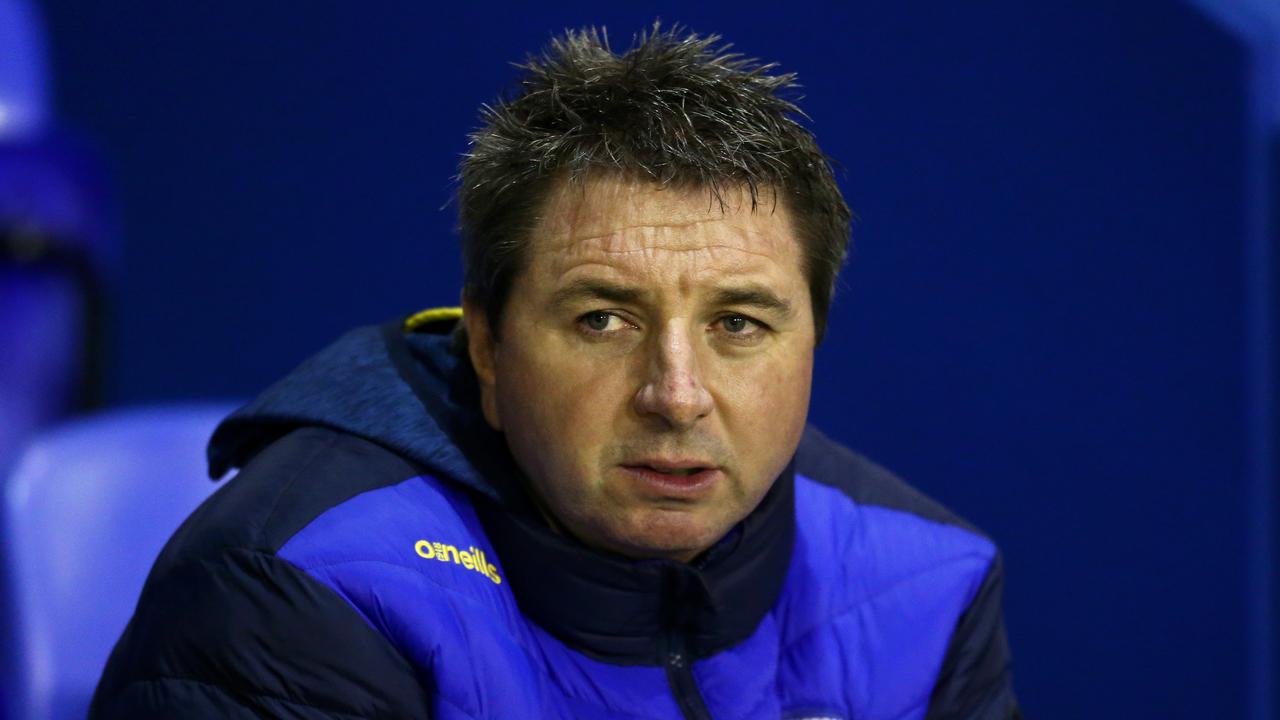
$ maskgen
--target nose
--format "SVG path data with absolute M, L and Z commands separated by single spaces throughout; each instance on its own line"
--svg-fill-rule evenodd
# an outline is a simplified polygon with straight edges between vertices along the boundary
M 641 415 L 660 418 L 675 430 L 688 430 L 700 419 L 710 414 L 714 406 L 712 395 L 704 384 L 704 379 L 699 367 L 696 342 L 690 337 L 690 331 L 682 322 L 673 320 L 667 324 L 647 347 L 649 354 L 646 378 L 635 397 L 635 407 Z

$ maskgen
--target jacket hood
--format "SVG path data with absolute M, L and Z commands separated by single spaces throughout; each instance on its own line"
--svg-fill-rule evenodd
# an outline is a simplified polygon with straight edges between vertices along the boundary
M 501 436 L 487 427 L 477 408 L 478 387 L 469 362 L 453 349 L 452 334 L 458 313 L 440 313 L 445 318 L 405 331 L 406 323 L 399 321 L 355 329 L 309 359 L 219 424 L 207 448 L 209 474 L 216 479 L 243 465 L 267 445 L 299 426 L 320 426 L 355 435 L 381 445 L 460 484 L 497 500 L 507 495 L 486 478 L 505 477 L 507 473 L 488 473 L 476 464 L 501 463 L 504 459 L 473 460 L 492 453 L 467 452 L 471 448 L 504 446 Z

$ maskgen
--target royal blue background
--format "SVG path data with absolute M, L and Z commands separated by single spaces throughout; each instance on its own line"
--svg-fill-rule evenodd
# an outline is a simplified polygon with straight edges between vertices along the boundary
M 348 327 L 457 299 L 459 272 L 450 180 L 479 106 L 512 80 L 512 62 L 565 26 L 606 24 L 617 46 L 656 17 L 725 35 L 741 50 L 800 73 L 817 137 L 843 168 L 841 182 L 857 215 L 854 251 L 819 355 L 813 416 L 830 434 L 876 458 L 989 531 L 1005 550 L 1008 577 L 1006 607 L 1019 691 L 1030 718 L 1259 718 L 1270 675 L 1254 635 L 1275 632 L 1259 622 L 1257 562 L 1274 547 L 1250 507 L 1272 499 L 1250 475 L 1259 440 L 1248 354 L 1261 336 L 1251 322 L 1248 276 L 1251 58 L 1248 48 L 1188 3 L 1090 0 L 964 3 L 565 3 L 552 8 L 529 3 L 92 3 L 54 0 L 45 3 L 61 116 L 102 147 L 117 183 L 124 251 L 115 279 L 109 399 L 115 404 L 250 395 Z

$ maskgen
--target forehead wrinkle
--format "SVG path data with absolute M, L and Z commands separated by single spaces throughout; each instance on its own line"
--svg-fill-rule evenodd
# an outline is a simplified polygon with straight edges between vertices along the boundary
M 736 213 L 724 213 L 707 216 L 701 214 L 693 219 L 674 219 L 666 220 L 655 218 L 638 218 L 633 222 L 626 222 L 615 224 L 604 222 L 582 222 L 575 215 L 574 219 L 552 224 L 549 228 L 553 230 L 559 226 L 565 228 L 587 227 L 580 238 L 571 231 L 566 233 L 570 240 L 577 240 L 621 234 L 631 230 L 649 231 L 658 230 L 666 231 L 692 228 L 710 224 L 726 226 L 747 234 L 763 234 L 751 227 L 747 223 L 737 222 L 743 215 Z M 593 226 L 608 226 L 608 232 L 597 232 Z M 754 213 L 749 213 L 748 217 L 754 217 Z M 765 221 L 770 225 L 774 221 Z M 606 213 L 593 213 L 601 215 Z
M 682 247 L 662 245 L 648 245 L 640 247 L 625 249 L 617 249 L 606 247 L 585 248 L 574 250 L 561 250 L 545 249 L 538 252 L 555 252 L 561 255 L 582 255 L 594 253 L 599 253 L 608 256 L 624 256 L 640 254 L 652 254 L 660 252 L 680 253 L 719 254 L 725 251 L 759 257 L 771 261 L 775 260 L 774 256 L 766 252 L 748 249 L 743 247 L 727 244 L 713 244 L 691 247 Z
M 621 250 L 608 250 L 601 248 L 589 248 L 555 254 L 548 268 L 552 275 L 562 278 L 572 273 L 584 272 L 589 268 L 607 268 L 612 275 L 646 277 L 676 273 L 682 283 L 696 277 L 727 277 L 764 274 L 768 275 L 777 258 L 768 252 L 752 251 L 733 245 L 712 245 L 687 248 L 649 247 Z M 668 260 L 663 260 L 661 256 L 669 253 Z
M 784 258 L 800 258 L 799 246 L 786 213 L 739 206 L 718 207 L 685 192 L 659 191 L 644 185 L 606 182 L 571 189 L 563 185 L 546 208 L 528 252 L 539 257 L 544 279 L 554 283 L 607 270 L 608 274 L 649 283 L 669 277 L 678 284 L 752 275 L 774 277 L 777 263 Z
M 567 195 L 562 192 L 545 208 L 541 216 L 537 233 L 544 241 L 538 244 L 562 247 L 599 238 L 635 236 L 684 235 L 678 231 L 687 230 L 691 241 L 722 233 L 752 238 L 763 237 L 774 243 L 779 235 L 786 239 L 793 235 L 788 217 L 773 210 L 769 212 L 739 207 L 691 206 L 686 196 L 653 191 L 640 186 L 633 188 L 634 192 L 618 194 L 608 192 L 622 189 L 605 185 L 595 185 L 596 193 L 582 187 L 579 194 Z
M 716 217 L 704 217 L 688 220 L 678 221 L 674 220 L 665 222 L 640 222 L 625 224 L 614 227 L 611 233 L 597 235 L 601 237 L 620 233 L 629 230 L 660 229 L 678 229 L 691 227 L 708 223 L 719 223 L 728 220 L 724 215 Z M 571 240 L 580 239 L 571 237 Z
M 740 252 L 748 254 L 773 257 L 788 250 L 782 246 L 791 238 L 789 234 L 774 232 L 772 228 L 761 229 L 747 225 L 719 226 L 724 232 L 681 232 L 685 228 L 699 226 L 718 221 L 705 220 L 695 223 L 634 225 L 599 234 L 567 234 L 550 242 L 535 243 L 534 253 L 554 252 L 564 254 L 581 254 L 595 252 L 610 254 L 659 251 L 680 252 L 706 250 Z
M 650 243 L 671 238 L 680 238 L 681 242 L 671 244 L 666 248 L 675 250 L 674 245 L 687 245 L 693 248 L 714 245 L 733 247 L 722 239 L 726 236 L 743 240 L 744 244 L 761 242 L 774 246 L 790 236 L 778 237 L 782 233 L 771 232 L 772 228 L 762 229 L 743 224 L 731 223 L 720 217 L 680 223 L 642 223 L 611 228 L 606 232 L 581 231 L 576 233 L 567 227 L 563 233 L 550 232 L 546 233 L 556 241 L 549 243 L 538 243 L 541 251 L 562 251 L 572 246 Z M 722 233 L 694 232 L 686 234 L 677 231 L 703 226 L 715 222 L 726 231 Z M 553 231 L 557 228 L 547 228 Z

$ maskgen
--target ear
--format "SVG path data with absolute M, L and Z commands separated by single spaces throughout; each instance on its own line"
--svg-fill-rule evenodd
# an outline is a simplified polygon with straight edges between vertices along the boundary
M 464 298 L 462 303 L 464 310 L 462 321 L 466 329 L 468 345 L 468 353 L 479 383 L 481 409 L 488 424 L 496 431 L 502 429 L 496 398 L 496 362 L 497 346 L 484 309 L 470 302 Z

